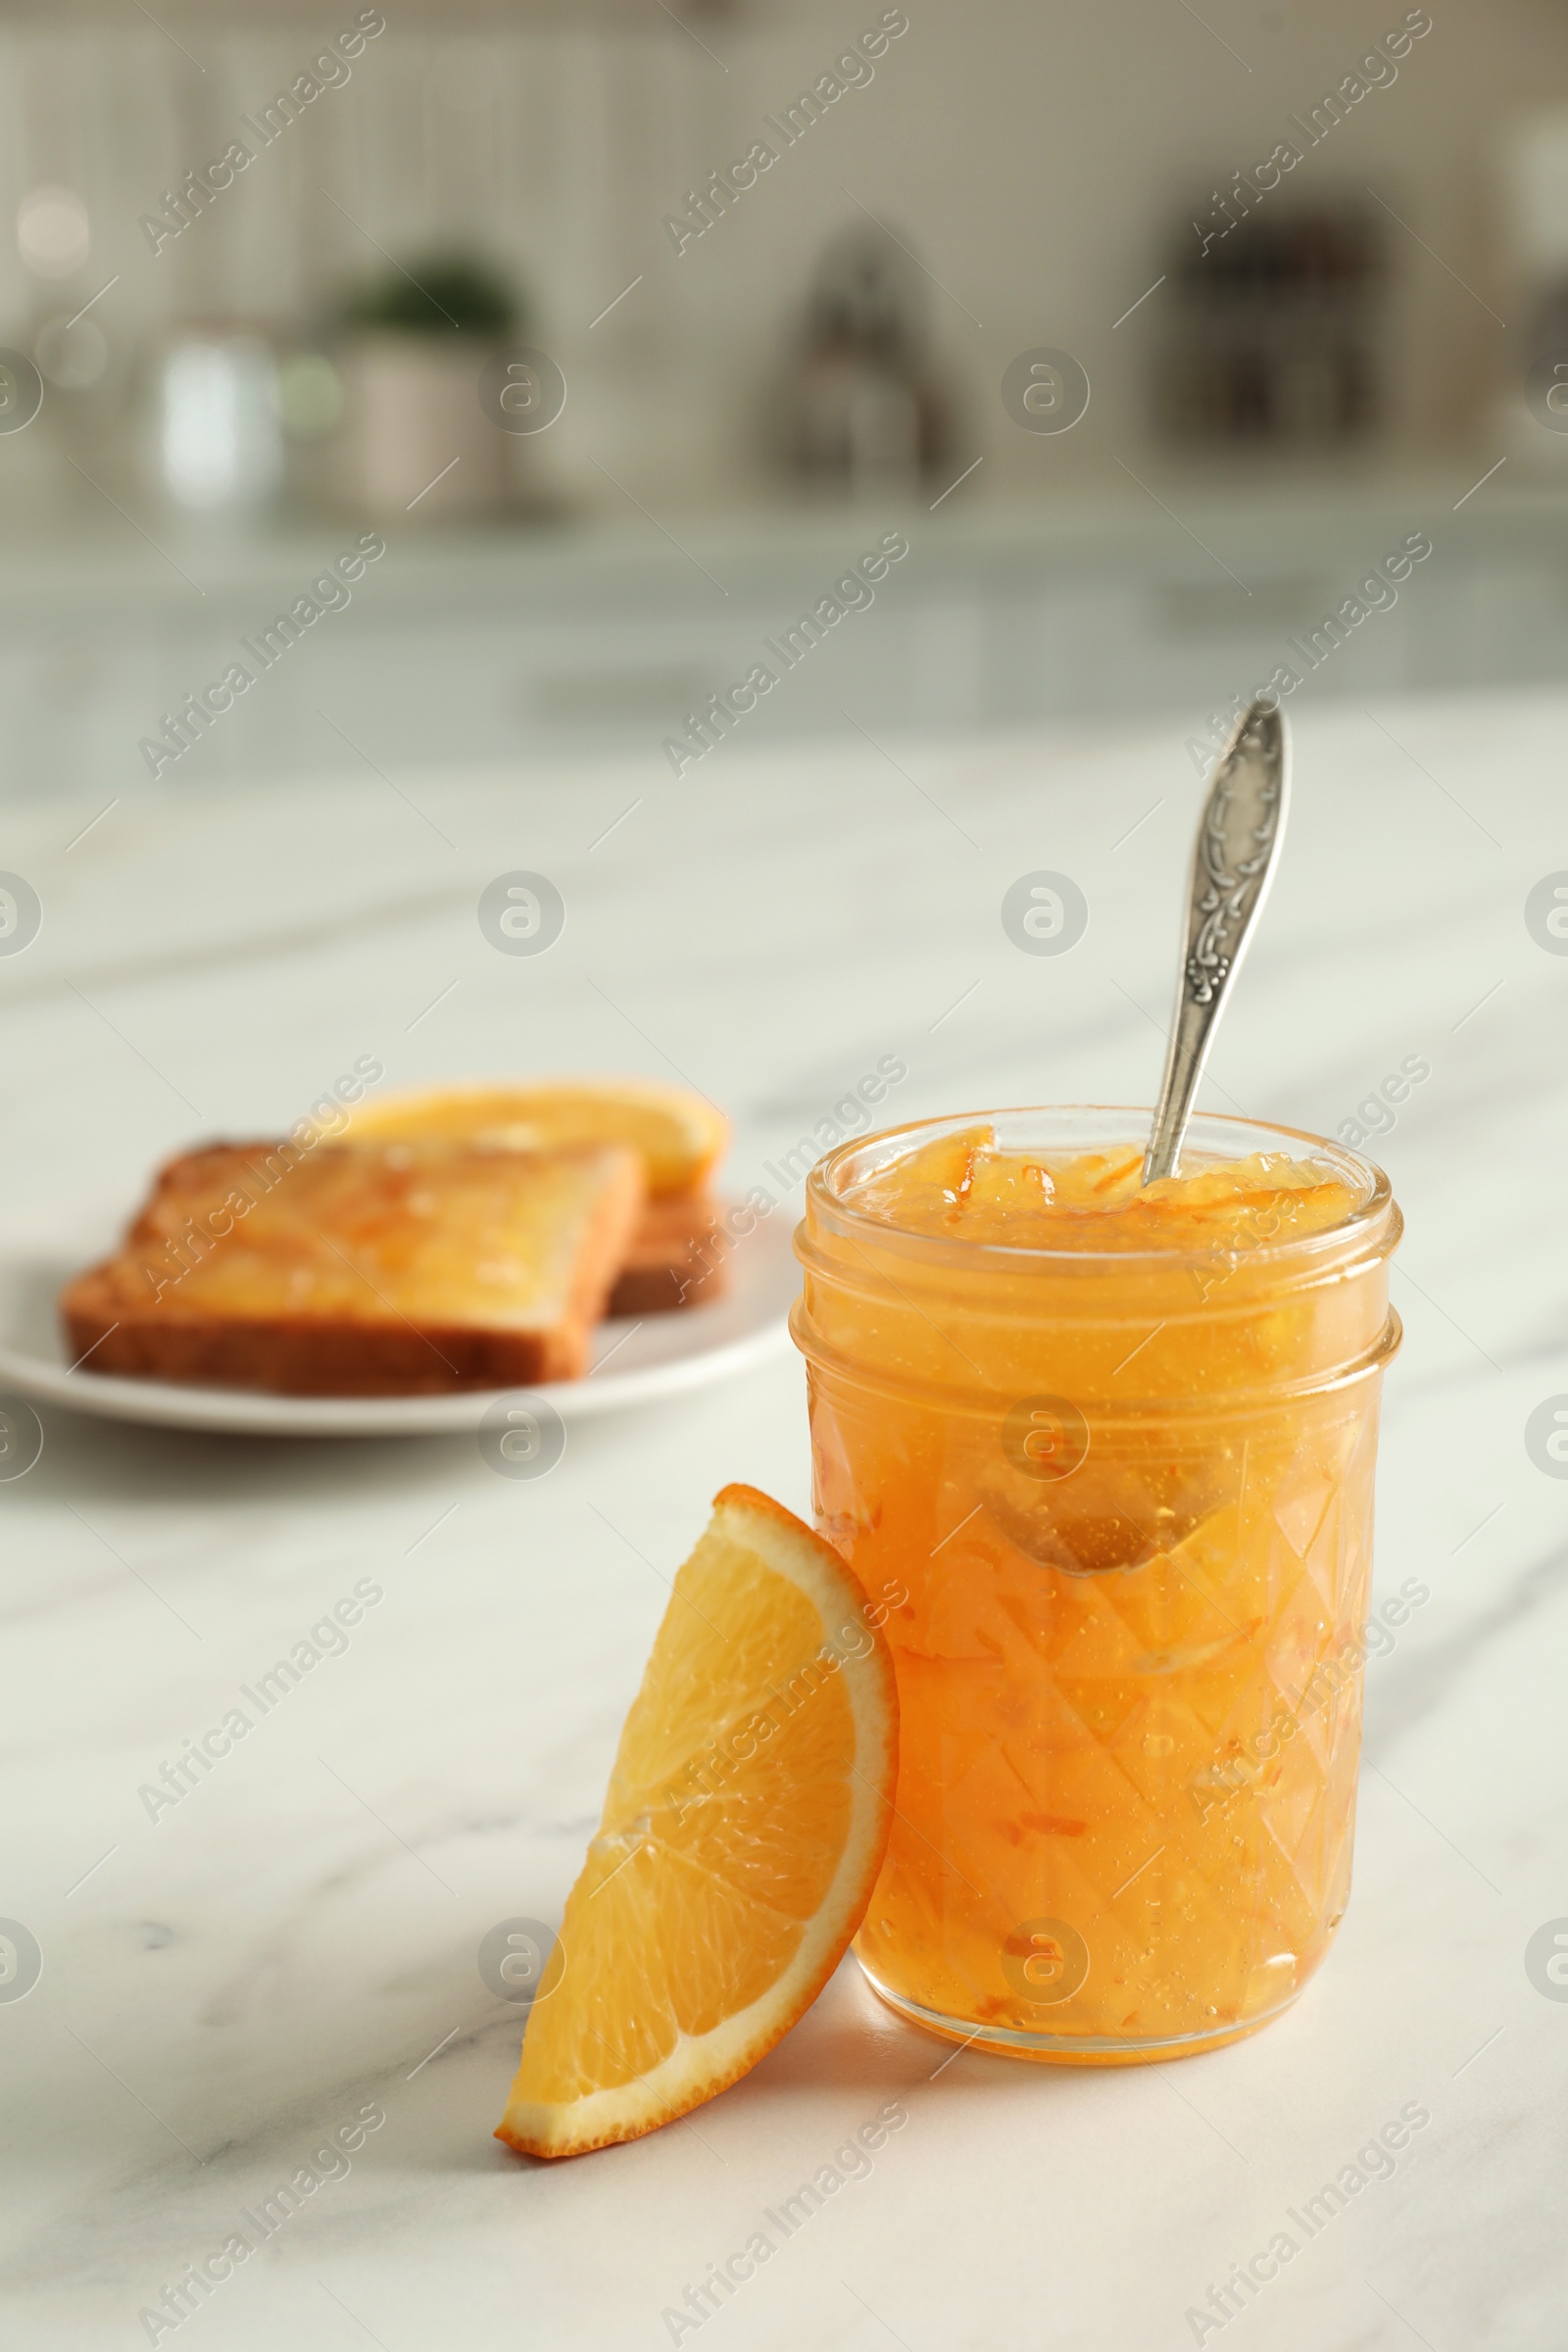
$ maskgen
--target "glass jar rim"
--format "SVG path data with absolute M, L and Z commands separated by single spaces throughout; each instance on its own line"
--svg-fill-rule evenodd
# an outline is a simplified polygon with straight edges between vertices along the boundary
M 849 1237 L 914 1257 L 997 1270 L 1029 1267 L 1102 1272 L 1111 1267 L 1171 1267 L 1222 1258 L 1274 1265 L 1340 1253 L 1349 1242 L 1393 1249 L 1401 1226 L 1388 1176 L 1380 1167 L 1328 1137 L 1267 1121 L 1215 1113 L 1195 1113 L 1183 1151 L 1183 1164 L 1197 1152 L 1208 1160 L 1243 1157 L 1253 1152 L 1307 1146 L 1307 1156 L 1327 1162 L 1355 1195 L 1350 1209 L 1338 1222 L 1305 1235 L 1239 1247 L 1218 1242 L 1201 1249 L 1175 1247 L 1128 1250 L 1057 1249 L 975 1241 L 919 1231 L 859 1208 L 846 1195 L 848 1189 L 922 1143 L 967 1127 L 990 1124 L 1002 1148 L 1009 1144 L 1004 1122 L 1083 1122 L 1083 1135 L 1018 1136 L 1019 1148 L 1101 1150 L 1133 1148 L 1153 1122 L 1151 1106 L 1044 1104 L 958 1113 L 911 1121 L 847 1141 L 819 1159 L 807 1180 L 808 1224 L 817 1216 Z

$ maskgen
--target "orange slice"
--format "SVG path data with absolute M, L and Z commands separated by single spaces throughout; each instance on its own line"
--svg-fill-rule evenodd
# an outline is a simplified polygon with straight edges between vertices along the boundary
M 639 1691 L 624 1724 L 600 1827 L 567 1901 L 559 1945 L 525 2029 L 520 2064 L 497 2137 L 534 2157 L 567 2156 L 639 2136 L 706 2102 L 747 2072 L 804 2013 L 837 1966 L 866 1907 L 888 1837 L 896 1763 L 897 1706 L 891 1655 L 858 1585 L 834 1549 L 774 1501 L 745 1485 L 719 1493 L 709 1528 L 679 1573 Z
M 521 1149 L 583 1144 L 622 1144 L 642 1152 L 651 1198 L 682 1193 L 698 1185 L 717 1160 L 728 1141 L 728 1123 L 715 1107 L 695 1092 L 640 1078 L 582 1078 L 515 1084 L 493 1083 L 413 1093 L 362 1102 L 351 1114 L 353 1140 L 477 1142 Z

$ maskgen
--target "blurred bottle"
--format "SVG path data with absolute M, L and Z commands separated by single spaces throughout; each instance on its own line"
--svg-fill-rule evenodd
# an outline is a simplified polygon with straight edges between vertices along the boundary
M 923 284 L 914 266 L 893 238 L 874 226 L 853 227 L 836 234 L 819 258 L 808 298 L 804 327 L 787 383 L 784 442 L 794 472 L 811 485 L 857 494 L 915 487 L 923 475 L 945 466 L 952 442 L 951 407 L 928 352 Z
M 254 322 L 214 320 L 178 322 L 164 330 L 155 349 L 156 403 L 155 459 L 158 485 L 167 498 L 186 513 L 218 518 L 253 519 L 272 506 L 284 483 L 285 460 L 278 354 L 270 335 Z

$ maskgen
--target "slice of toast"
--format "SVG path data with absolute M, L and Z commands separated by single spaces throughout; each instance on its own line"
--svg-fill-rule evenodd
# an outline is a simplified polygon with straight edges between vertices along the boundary
M 707 1303 L 728 1291 L 728 1255 L 731 1246 L 716 1204 L 707 1192 L 699 1189 L 647 1202 L 611 1294 L 608 1312 L 618 1316 L 643 1315 Z
M 628 1149 L 590 1147 L 528 1153 L 441 1145 L 259 1143 L 210 1145 L 167 1163 L 119 1252 L 69 1283 L 59 1301 L 72 1356 L 87 1372 L 139 1375 L 312 1396 L 393 1396 L 521 1385 L 580 1376 L 587 1368 L 591 1337 L 642 1214 L 646 1183 L 640 1154 Z

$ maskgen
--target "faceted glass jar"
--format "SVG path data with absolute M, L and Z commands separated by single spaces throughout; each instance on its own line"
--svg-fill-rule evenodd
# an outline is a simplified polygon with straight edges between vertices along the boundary
M 1267 1215 L 1226 1249 L 1054 1250 L 1002 1247 L 907 1229 L 856 1205 L 857 1188 L 925 1143 L 986 1123 L 1001 1150 L 1065 1155 L 1125 1149 L 1150 1128 L 1147 1110 L 1054 1107 L 929 1122 L 845 1145 L 812 1172 L 797 1247 L 807 1278 L 791 1328 L 808 1363 L 817 1522 L 887 1615 L 901 1707 L 899 1781 L 890 1848 L 855 1948 L 875 1989 L 898 2010 L 939 2033 L 1021 2057 L 1104 2064 L 1190 2054 L 1250 2032 L 1288 2005 L 1322 1959 L 1348 1897 L 1381 1375 L 1400 1337 L 1388 1298 L 1388 1262 L 1402 1226 L 1382 1172 L 1324 1139 L 1234 1119 L 1195 1118 L 1181 1172 L 1268 1152 L 1324 1164 L 1349 1193 L 1345 1216 L 1326 1230 L 1270 1241 Z

